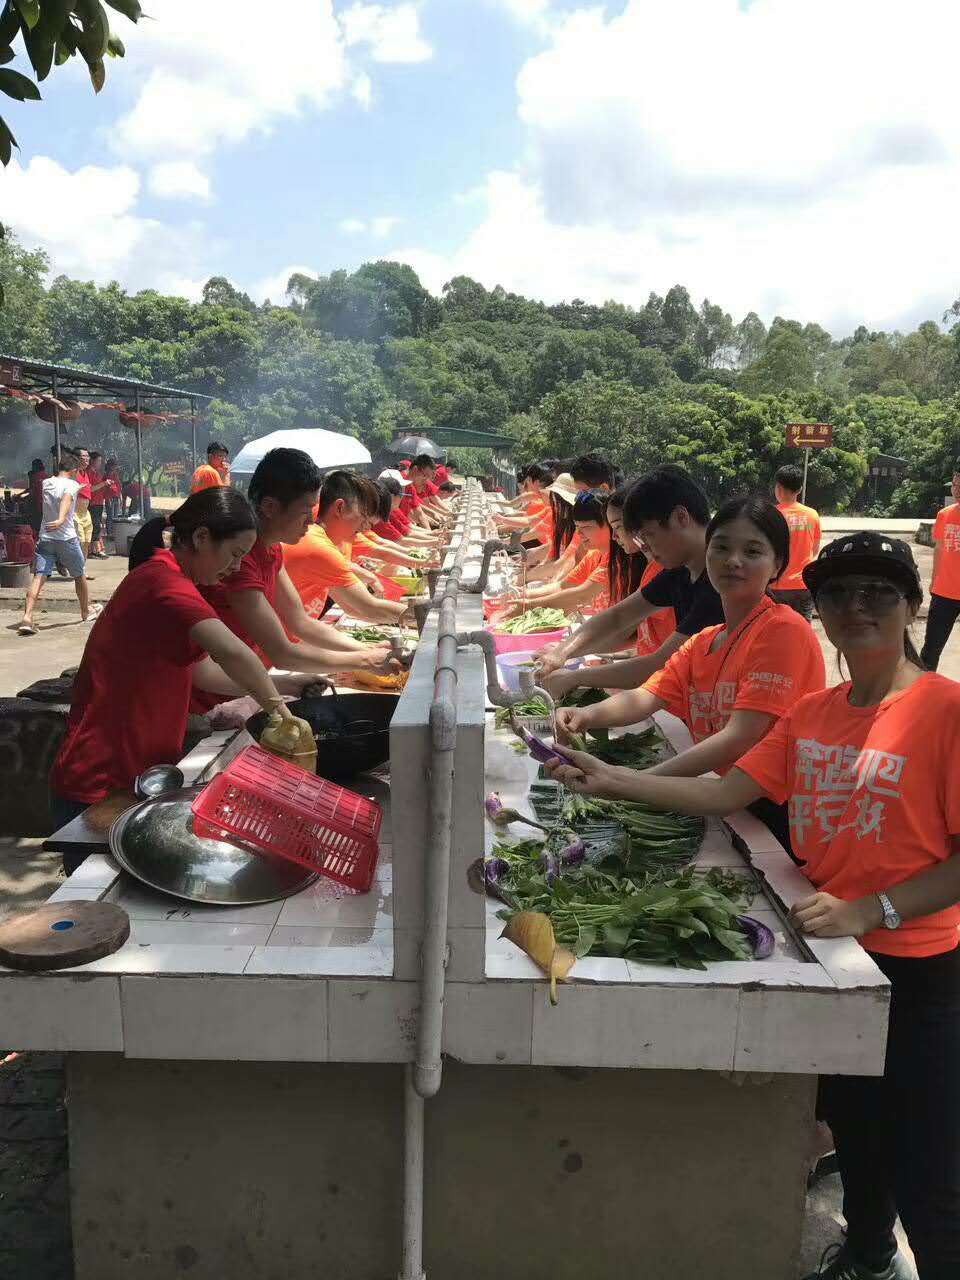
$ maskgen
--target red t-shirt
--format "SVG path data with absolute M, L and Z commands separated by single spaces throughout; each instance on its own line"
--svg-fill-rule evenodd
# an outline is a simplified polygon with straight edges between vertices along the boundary
M 78 499 L 86 499 L 89 504 L 92 498 L 91 473 L 78 470 L 75 478 L 80 487 L 79 491 L 77 495 Z
M 106 489 L 100 489 L 94 492 L 93 486 L 99 484 L 103 479 L 103 473 L 91 468 L 87 474 L 87 483 L 91 492 L 89 503 L 90 507 L 101 506 L 105 503 Z
M 956 763 L 960 755 L 960 684 L 929 672 L 907 689 L 876 706 L 862 708 L 849 705 L 850 683 L 802 698 L 737 765 L 777 803 L 789 801 L 791 844 L 813 886 L 847 902 L 889 889 L 946 860 L 952 853 L 952 837 L 960 836 L 960 795 Z M 929 957 L 957 947 L 960 904 L 930 915 L 904 921 L 898 930 L 876 929 L 859 940 L 867 950 L 890 955 Z
M 283 564 L 283 552 L 281 544 L 269 548 L 259 537 L 250 552 L 244 557 L 236 571 L 217 585 L 199 587 L 201 594 L 231 631 L 254 651 L 267 668 L 271 665 L 267 657 L 246 631 L 230 605 L 230 595 L 235 592 L 254 591 L 262 593 L 274 609 L 277 579 Z M 189 708 L 195 714 L 203 714 L 229 697 L 194 689 Z
M 438 465 L 435 470 L 435 481 L 438 486 L 450 481 L 450 475 L 446 466 L 442 465 Z
M 381 520 L 373 527 L 372 531 L 380 537 L 386 540 L 394 542 L 399 541 L 400 535 L 396 528 L 388 521 Z
M 439 488 L 433 482 L 424 480 L 419 487 L 414 483 L 414 488 L 419 497 L 437 497 L 439 494 Z
M 402 511 L 398 508 L 392 511 L 389 522 L 397 531 L 401 537 L 409 533 L 411 527 L 410 522 Z
M 398 509 L 406 516 L 412 511 L 420 507 L 421 501 L 416 489 L 413 485 L 409 485 L 404 489 L 404 493 Z
M 50 775 L 51 789 L 62 797 L 82 803 L 95 803 L 114 791 L 129 788 L 142 770 L 159 763 L 176 763 L 181 756 L 191 690 L 191 666 L 205 655 L 188 637 L 194 624 L 217 616 L 170 552 L 162 549 L 122 580 L 91 631 L 75 683 L 67 731 Z

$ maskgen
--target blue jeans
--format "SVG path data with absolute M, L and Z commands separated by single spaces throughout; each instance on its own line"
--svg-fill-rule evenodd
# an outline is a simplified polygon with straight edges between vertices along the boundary
M 40 539 L 37 543 L 33 572 L 46 578 L 52 576 L 56 570 L 58 563 L 63 565 L 71 579 L 79 579 L 84 577 L 85 563 L 81 546 L 77 538 L 58 540 L 52 539 Z

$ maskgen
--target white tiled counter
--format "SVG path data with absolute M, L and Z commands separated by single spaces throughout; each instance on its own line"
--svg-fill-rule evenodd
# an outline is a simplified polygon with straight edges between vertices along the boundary
M 430 1274 L 468 1280 L 604 1280 L 634 1268 L 655 1280 L 793 1276 L 812 1137 L 817 1072 L 878 1073 L 882 1068 L 889 992 L 880 972 L 853 941 L 806 943 L 792 935 L 785 912 L 808 885 L 763 826 L 748 815 L 710 825 L 698 862 L 754 870 L 759 894 L 749 911 L 773 927 L 778 947 L 768 962 L 711 964 L 702 973 L 596 957 L 578 961 L 553 1008 L 541 973 L 500 935 L 499 905 L 471 890 L 466 870 L 494 839 L 482 811 L 487 791 L 523 808 L 535 766 L 492 727 L 480 650 L 465 647 L 457 656 L 458 694 L 443 1044 L 446 1061 L 440 1094 L 427 1105 L 425 1251 Z M 29 975 L 0 970 L 0 1023 L 8 1046 L 67 1051 L 76 1280 L 222 1280 L 324 1277 L 375 1280 L 398 1272 L 403 1140 L 402 1066 L 415 1057 L 420 1019 L 420 973 L 437 614 L 433 611 L 392 724 L 390 779 L 363 778 L 354 787 L 385 805 L 381 853 L 373 890 L 359 897 L 321 881 L 282 902 L 246 908 L 202 908 L 153 893 L 120 874 L 110 857 L 91 857 L 54 897 L 107 899 L 126 908 L 132 936 L 120 952 L 66 972 Z M 188 783 L 210 777 L 250 740 L 243 731 L 208 738 L 185 762 Z M 469 632 L 483 625 L 480 595 L 460 594 L 458 628 Z M 483 535 L 460 524 L 471 545 L 463 582 L 476 577 Z M 664 717 L 663 728 L 674 747 L 682 746 L 683 726 Z

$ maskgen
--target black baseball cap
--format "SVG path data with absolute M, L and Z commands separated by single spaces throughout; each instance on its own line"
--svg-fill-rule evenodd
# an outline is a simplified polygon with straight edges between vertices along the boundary
M 905 541 L 872 531 L 864 531 L 839 537 L 822 549 L 816 560 L 808 564 L 803 571 L 803 580 L 810 591 L 815 595 L 828 579 L 839 576 L 874 573 L 893 580 L 910 592 L 922 593 L 920 576 L 910 547 Z

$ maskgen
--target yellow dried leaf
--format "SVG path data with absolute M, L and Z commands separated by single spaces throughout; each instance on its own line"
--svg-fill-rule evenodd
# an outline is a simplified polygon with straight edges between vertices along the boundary
M 556 945 L 555 936 L 550 919 L 544 913 L 525 911 L 516 914 L 509 920 L 501 936 L 505 937 L 525 952 L 550 980 L 550 998 L 552 1005 L 557 1003 L 557 981 L 564 979 L 573 967 L 576 957 L 569 951 Z

